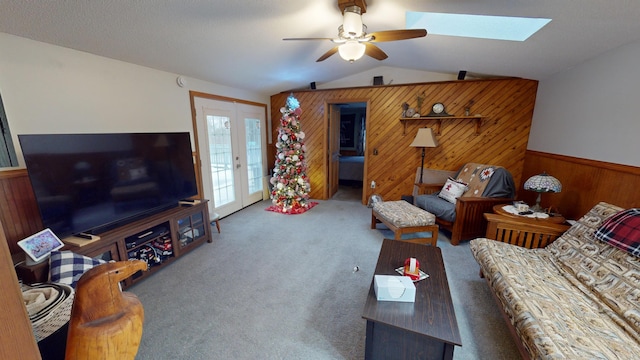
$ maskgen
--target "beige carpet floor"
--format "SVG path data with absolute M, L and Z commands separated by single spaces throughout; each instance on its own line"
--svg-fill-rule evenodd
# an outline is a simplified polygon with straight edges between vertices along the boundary
M 214 232 L 213 244 L 206 243 L 130 289 L 143 303 L 145 310 L 144 332 L 137 359 L 362 359 L 364 355 L 365 321 L 361 317 L 383 237 L 391 237 L 391 232 L 382 225 L 377 229 L 370 229 L 370 210 L 358 200 L 348 200 L 345 196 L 321 202 L 305 214 L 287 215 L 265 211 L 270 202 L 263 201 L 220 220 L 222 234 Z M 463 345 L 455 348 L 454 359 L 519 359 L 517 349 L 489 292 L 487 284 L 478 275 L 479 268 L 471 256 L 467 242 L 455 247 L 450 244 L 445 234 L 441 232 L 437 243 L 442 250 Z

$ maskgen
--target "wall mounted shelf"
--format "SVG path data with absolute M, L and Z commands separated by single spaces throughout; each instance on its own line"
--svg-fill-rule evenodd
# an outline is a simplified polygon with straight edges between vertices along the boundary
M 462 119 L 471 120 L 475 121 L 475 134 L 478 135 L 480 134 L 480 129 L 482 121 L 485 117 L 481 116 L 456 116 L 434 117 L 429 117 L 407 118 L 400 118 L 400 120 L 403 124 L 403 136 L 406 135 L 407 122 L 412 121 L 420 121 L 424 120 L 431 121 L 436 121 L 436 127 L 434 131 L 436 135 L 440 135 L 440 129 L 442 120 L 455 120 Z

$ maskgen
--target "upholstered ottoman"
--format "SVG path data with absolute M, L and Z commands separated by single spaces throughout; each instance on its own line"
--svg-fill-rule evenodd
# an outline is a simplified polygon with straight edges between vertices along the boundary
M 435 216 L 424 210 L 412 205 L 406 201 L 402 200 L 398 201 L 388 201 L 375 203 L 372 210 L 372 215 L 371 228 L 375 229 L 377 223 L 381 222 L 394 232 L 394 239 L 423 244 L 430 244 L 436 247 L 439 228 L 435 223 Z M 402 234 L 409 233 L 418 233 L 420 232 L 430 232 L 432 237 L 428 238 L 419 237 L 407 239 L 402 239 Z

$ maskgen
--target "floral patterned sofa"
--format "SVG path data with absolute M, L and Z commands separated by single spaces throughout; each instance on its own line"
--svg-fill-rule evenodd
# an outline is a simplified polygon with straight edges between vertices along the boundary
M 627 210 L 602 202 L 595 206 L 560 237 L 545 248 L 528 249 L 484 238 L 473 239 L 470 243 L 471 251 L 514 332 L 520 340 L 520 350 L 523 358 L 542 359 L 637 359 L 640 355 L 640 243 L 640 228 L 636 227 L 640 222 L 640 209 Z

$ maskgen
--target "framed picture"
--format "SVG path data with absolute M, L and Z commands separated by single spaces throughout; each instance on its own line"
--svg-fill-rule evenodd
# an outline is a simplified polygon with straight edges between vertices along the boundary
M 23 249 L 30 259 L 31 259 L 36 263 L 40 262 L 46 259 L 52 251 L 62 248 L 65 244 L 48 228 L 47 228 L 18 242 L 18 245 Z

